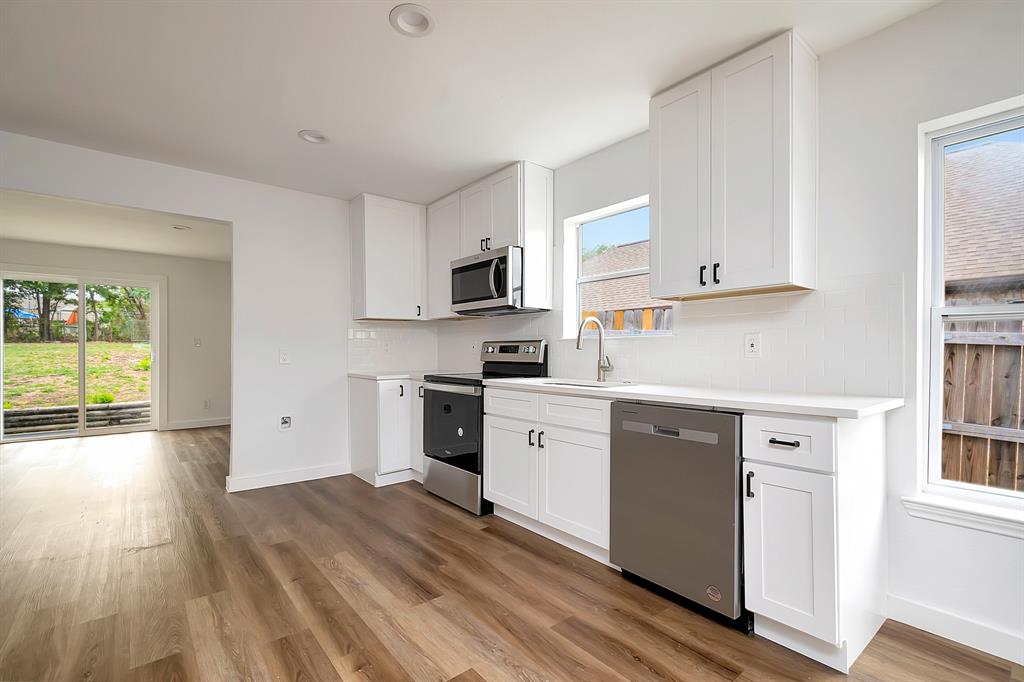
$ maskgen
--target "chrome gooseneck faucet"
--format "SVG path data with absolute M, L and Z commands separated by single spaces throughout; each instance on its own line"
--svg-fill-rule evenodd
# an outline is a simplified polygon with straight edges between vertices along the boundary
M 597 382 L 606 382 L 606 373 L 614 368 L 605 352 L 605 328 L 601 321 L 595 316 L 587 316 L 581 323 L 578 330 L 576 345 L 577 350 L 583 350 L 583 332 L 586 325 L 591 322 L 595 323 L 598 329 L 598 351 Z

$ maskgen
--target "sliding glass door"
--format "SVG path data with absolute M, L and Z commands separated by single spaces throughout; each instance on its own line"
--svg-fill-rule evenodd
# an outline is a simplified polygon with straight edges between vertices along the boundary
M 79 287 L 78 283 L 43 279 L 3 279 L 3 432 L 5 438 L 29 438 L 46 436 L 77 435 L 80 425 L 80 348 L 75 316 L 79 306 Z
M 155 427 L 153 380 L 156 362 L 153 343 L 155 287 L 148 283 L 88 278 L 34 278 L 5 274 L 3 278 L 3 440 L 14 440 L 150 429 Z

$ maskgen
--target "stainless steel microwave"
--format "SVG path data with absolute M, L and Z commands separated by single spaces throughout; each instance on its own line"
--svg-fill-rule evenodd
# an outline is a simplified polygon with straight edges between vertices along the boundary
M 489 316 L 538 311 L 523 307 L 523 248 L 514 246 L 506 246 L 457 260 L 451 262 L 451 285 L 452 299 L 451 310 L 461 315 Z

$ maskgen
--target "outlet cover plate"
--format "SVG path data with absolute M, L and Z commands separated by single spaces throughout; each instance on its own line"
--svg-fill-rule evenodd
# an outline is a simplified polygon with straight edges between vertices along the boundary
M 290 430 L 292 427 L 292 416 L 281 416 L 279 422 L 279 430 L 282 431 Z
M 744 358 L 758 358 L 762 357 L 762 347 L 761 332 L 753 332 L 745 334 L 744 339 Z

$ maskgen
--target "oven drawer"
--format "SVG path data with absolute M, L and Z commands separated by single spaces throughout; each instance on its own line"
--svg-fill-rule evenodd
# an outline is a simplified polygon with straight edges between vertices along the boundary
M 827 418 L 749 415 L 743 416 L 742 429 L 743 459 L 765 462 L 830 473 L 835 472 L 835 421 Z
M 538 420 L 540 395 L 525 391 L 498 389 L 500 388 L 484 387 L 484 414 L 534 421 Z

